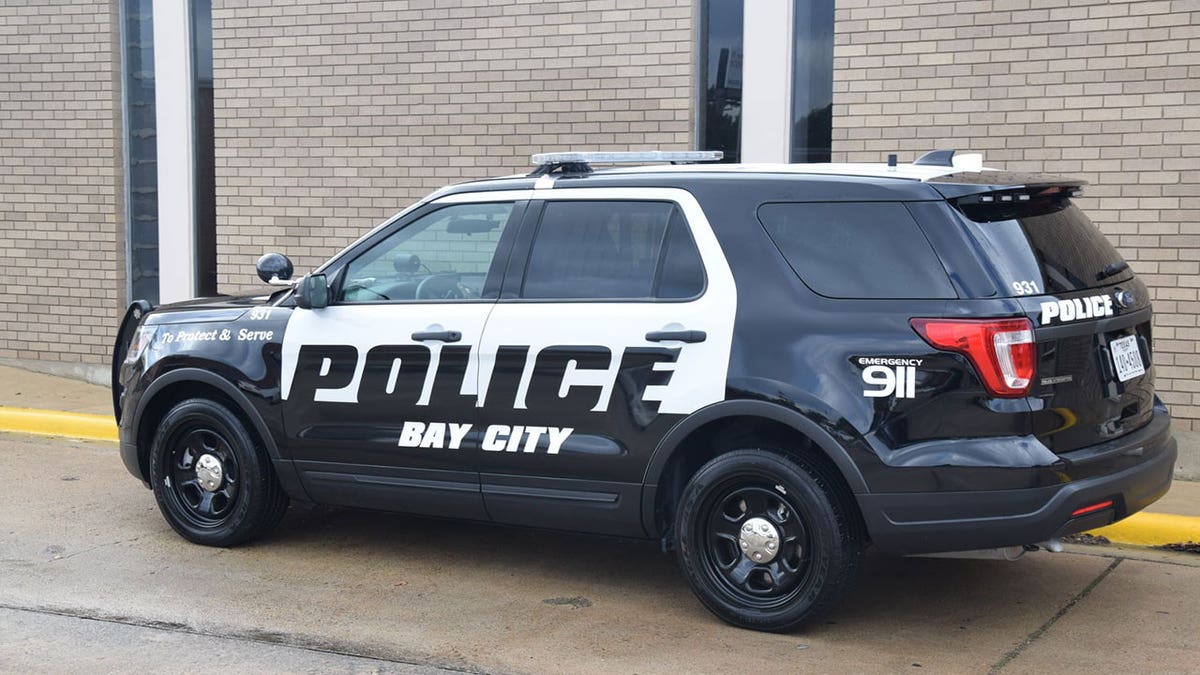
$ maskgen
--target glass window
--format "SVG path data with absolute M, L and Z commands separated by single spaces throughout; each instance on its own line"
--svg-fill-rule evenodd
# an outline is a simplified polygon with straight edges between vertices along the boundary
M 700 294 L 704 285 L 703 267 L 681 211 L 675 204 L 667 202 L 553 201 L 546 204 L 532 248 L 525 275 L 522 297 L 536 299 L 616 299 L 687 298 Z
M 1044 198 L 1013 206 L 981 204 L 962 208 L 966 228 L 1003 281 L 1001 293 L 1007 296 L 1027 294 L 1065 293 L 1110 285 L 1130 280 L 1133 274 L 1113 246 L 1080 209 L 1065 199 Z M 1019 285 L 1031 281 L 1034 287 Z
M 760 221 L 789 264 L 809 288 L 822 295 L 840 298 L 908 298 L 947 299 L 957 297 L 943 266 L 919 226 L 900 202 L 874 203 L 775 203 L 762 205 L 758 211 Z
M 212 0 L 192 0 L 193 51 L 195 123 L 195 175 L 197 264 L 197 291 L 200 296 L 208 296 L 217 294 L 215 155 L 214 92 L 212 30 Z
M 724 162 L 738 162 L 740 157 L 740 141 L 742 89 L 743 29 L 743 0 L 701 0 L 701 20 L 699 32 L 700 70 L 700 95 L 699 116 L 700 148 L 706 150 L 720 150 L 724 152 Z
M 123 0 L 121 7 L 122 12 L 123 72 L 127 198 L 126 205 L 127 275 L 130 300 L 143 299 L 157 305 L 159 298 L 157 169 L 155 82 L 152 0 Z
M 502 234 L 510 219 L 514 204 L 509 202 L 451 205 L 428 214 L 412 222 L 369 249 L 349 264 L 343 277 L 338 295 L 339 302 L 365 302 L 431 300 L 453 301 L 478 299 L 484 296 L 484 284 L 492 270 L 493 260 Z
M 793 80 L 791 162 L 802 163 L 831 161 L 834 11 L 834 0 L 794 0 L 793 54 Z

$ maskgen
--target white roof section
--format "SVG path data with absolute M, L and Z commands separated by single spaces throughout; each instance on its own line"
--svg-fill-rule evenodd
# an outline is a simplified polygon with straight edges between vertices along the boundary
M 697 165 L 655 165 L 606 169 L 604 174 L 673 173 L 765 173 L 802 175 L 833 175 L 894 178 L 921 181 L 926 181 L 943 176 L 964 171 L 991 171 L 996 169 L 982 168 L 974 169 L 940 166 L 902 164 L 892 167 L 882 163 L 815 163 L 811 164 L 719 164 Z
M 946 175 L 965 172 L 994 171 L 998 169 L 983 167 L 982 154 L 955 154 L 952 159 L 953 166 L 921 164 L 898 164 L 892 167 L 885 163 L 822 163 L 800 164 L 778 163 L 728 164 L 716 163 L 694 164 L 645 164 L 601 169 L 604 175 L 664 173 L 702 174 L 707 173 L 746 173 L 800 175 L 830 175 L 893 178 L 925 182 Z M 682 157 L 669 159 L 664 156 L 671 154 L 685 155 L 690 153 L 550 153 L 534 156 L 534 164 L 558 162 L 588 162 L 589 158 L 604 155 L 622 156 L 614 159 L 595 159 L 596 163 L 610 163 L 616 161 L 689 161 Z M 634 155 L 644 155 L 642 160 L 627 159 Z M 651 154 L 664 154 L 662 158 L 650 159 Z M 516 174 L 504 178 L 521 178 L 526 174 Z M 550 180 L 546 186 L 552 185 Z

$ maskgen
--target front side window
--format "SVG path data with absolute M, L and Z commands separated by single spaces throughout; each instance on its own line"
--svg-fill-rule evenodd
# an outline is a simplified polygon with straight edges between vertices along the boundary
M 699 295 L 704 289 L 704 274 L 700 257 L 679 206 L 669 202 L 635 201 L 553 201 L 546 204 L 532 247 L 521 296 L 530 299 L 685 299 Z
M 513 208 L 513 202 L 452 205 L 425 215 L 392 234 L 349 263 L 340 285 L 337 298 L 342 303 L 400 301 L 455 301 L 484 298 L 484 285 L 490 273 L 502 232 L 508 224 Z

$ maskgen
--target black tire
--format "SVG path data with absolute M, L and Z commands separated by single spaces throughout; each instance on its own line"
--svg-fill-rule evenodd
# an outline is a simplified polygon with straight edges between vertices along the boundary
M 152 441 L 149 466 L 152 487 L 160 510 L 169 524 L 183 537 L 198 544 L 223 547 L 235 546 L 265 535 L 277 525 L 286 511 L 288 500 L 274 473 L 267 455 L 237 416 L 224 406 L 211 400 L 196 398 L 180 402 L 164 416 Z M 216 489 L 205 489 L 197 471 L 205 455 L 216 459 L 222 471 Z M 211 471 L 203 477 L 213 479 Z
M 695 594 L 712 613 L 730 624 L 749 629 L 783 632 L 820 617 L 833 608 L 850 586 L 862 552 L 862 530 L 848 494 L 822 465 L 782 453 L 759 449 L 741 449 L 717 456 L 696 472 L 683 491 L 676 517 L 676 545 L 679 561 Z M 766 550 L 769 539 L 754 539 L 755 526 L 773 528 L 775 550 Z M 753 560 L 745 545 L 762 556 L 763 562 Z

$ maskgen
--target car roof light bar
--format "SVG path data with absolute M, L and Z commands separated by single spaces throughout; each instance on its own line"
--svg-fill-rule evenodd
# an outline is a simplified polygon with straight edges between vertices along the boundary
M 721 160 L 724 155 L 722 151 L 632 151 L 628 152 L 563 152 L 534 154 L 531 158 L 532 163 L 538 167 L 528 176 L 538 176 L 553 173 L 591 173 L 591 163 L 616 164 L 630 163 L 637 164 L 660 162 L 669 162 L 673 164 Z
M 720 161 L 724 155 L 722 151 L 632 151 L 628 152 L 561 152 L 534 154 L 531 158 L 533 164 L 541 166 L 549 164 L 594 163 L 614 164 L 623 163 L 679 162 Z

